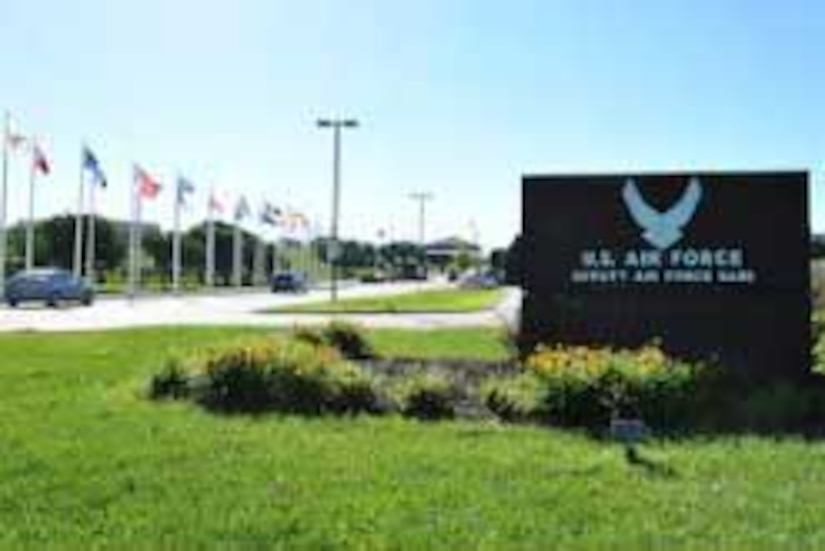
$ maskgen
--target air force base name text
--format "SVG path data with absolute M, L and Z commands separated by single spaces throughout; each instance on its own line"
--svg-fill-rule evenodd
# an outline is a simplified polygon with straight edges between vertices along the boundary
M 747 267 L 744 251 L 740 248 L 675 248 L 666 250 L 646 249 L 637 249 L 619 251 L 601 248 L 583 250 L 579 256 L 579 265 L 570 273 L 570 281 L 575 284 L 719 284 L 750 285 L 756 282 L 756 272 Z

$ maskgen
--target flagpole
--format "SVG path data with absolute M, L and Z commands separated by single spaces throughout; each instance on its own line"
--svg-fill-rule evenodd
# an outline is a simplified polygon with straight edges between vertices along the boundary
M 174 217 L 173 247 L 172 251 L 173 281 L 173 290 L 176 295 L 180 292 L 181 253 L 180 217 L 181 199 L 181 183 L 179 179 L 177 185 L 178 187 L 175 200 Z
M 308 218 L 304 217 L 302 221 L 303 234 L 305 242 L 305 264 L 306 276 L 309 283 L 310 278 L 312 258 L 311 255 L 311 234 L 308 222 Z
M 34 265 L 34 199 L 36 170 L 34 154 L 36 156 L 36 142 L 33 138 L 32 145 L 33 156 L 30 169 L 29 188 L 29 210 L 28 223 L 26 231 L 25 252 L 25 266 L 26 270 L 31 270 Z
M 264 257 L 265 261 L 265 276 L 267 280 L 270 280 L 273 275 L 278 269 L 278 253 L 279 249 L 278 240 L 273 240 L 271 246 L 272 248 L 271 263 L 267 263 L 266 260 L 267 256 L 265 247 L 265 253 Z
M 211 191 L 208 207 L 207 225 L 206 232 L 205 284 L 207 288 L 212 288 L 214 283 L 214 225 L 212 207 L 213 194 Z
M 2 179 L 2 189 L 0 192 L 0 223 L 0 297 L 3 296 L 4 291 L 7 239 L 6 230 L 8 174 L 8 161 L 9 163 L 8 141 L 10 130 L 10 113 L 6 110 L 4 117 L 3 152 Z
M 84 203 L 84 154 L 81 150 L 81 158 L 79 176 L 79 187 L 78 204 L 75 222 L 74 249 L 73 268 L 73 273 L 78 279 L 81 275 L 83 239 L 83 222 L 82 218 Z
M 303 273 L 308 277 L 308 257 L 306 251 L 305 235 L 302 233 L 299 240 L 299 250 L 300 268 Z
M 133 177 L 131 197 L 131 214 L 132 222 L 130 226 L 129 239 L 129 272 L 128 293 L 130 300 L 134 300 L 136 289 L 136 253 L 137 231 L 137 221 L 139 216 L 137 187 Z
M 241 223 L 237 222 L 234 228 L 233 245 L 233 278 L 235 287 L 240 288 L 242 285 L 242 268 L 241 264 L 242 246 L 242 236 L 240 224 Z
M 263 276 L 263 271 L 262 236 L 256 233 L 255 240 L 255 248 L 253 254 L 253 285 L 257 286 L 262 284 Z
M 95 265 L 96 250 L 95 219 L 96 210 L 95 205 L 95 189 L 100 183 L 97 176 L 90 187 L 89 191 L 88 226 L 87 231 L 88 235 L 88 239 L 86 259 L 86 277 L 89 284 L 93 286 L 96 282 Z
M 141 289 L 142 281 L 142 207 L 142 197 L 138 189 L 136 201 L 137 214 L 136 219 L 137 221 L 135 229 L 135 292 Z

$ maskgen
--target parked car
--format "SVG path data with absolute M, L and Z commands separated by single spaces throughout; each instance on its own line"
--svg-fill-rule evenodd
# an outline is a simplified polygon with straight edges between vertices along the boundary
M 497 277 L 492 273 L 478 273 L 474 274 L 468 275 L 460 279 L 458 284 L 460 288 L 471 289 L 492 289 L 500 286 L 500 283 Z
M 18 272 L 6 280 L 4 290 L 5 299 L 9 306 L 14 307 L 23 302 L 32 301 L 44 301 L 48 306 L 55 307 L 62 301 L 76 301 L 86 305 L 91 305 L 94 299 L 94 289 L 80 278 L 65 270 L 57 268 L 39 268 L 31 270 Z
M 387 273 L 382 270 L 370 270 L 360 275 L 359 280 L 363 283 L 380 283 L 388 281 L 389 278 Z
M 423 266 L 415 264 L 406 264 L 401 266 L 398 272 L 398 278 L 404 280 L 415 280 L 422 281 L 428 279 L 427 269 Z
M 281 272 L 272 276 L 270 283 L 271 291 L 274 292 L 306 292 L 308 289 L 308 283 L 305 274 L 298 272 L 293 272 Z

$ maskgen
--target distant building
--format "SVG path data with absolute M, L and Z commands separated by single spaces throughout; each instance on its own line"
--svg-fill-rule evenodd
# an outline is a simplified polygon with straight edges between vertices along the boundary
M 443 269 L 447 267 L 463 255 L 468 256 L 474 262 L 481 259 L 481 248 L 476 244 L 458 237 L 453 236 L 431 242 L 425 246 L 425 252 L 428 264 Z

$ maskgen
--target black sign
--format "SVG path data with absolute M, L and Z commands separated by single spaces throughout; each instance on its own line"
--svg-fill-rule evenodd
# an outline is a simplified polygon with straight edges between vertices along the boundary
M 807 172 L 784 173 L 711 173 L 587 176 L 528 176 L 523 179 L 523 261 L 525 294 L 522 313 L 522 340 L 528 348 L 540 343 L 593 344 L 632 347 L 658 340 L 668 352 L 687 359 L 712 359 L 758 378 L 801 375 L 809 370 L 809 246 Z

